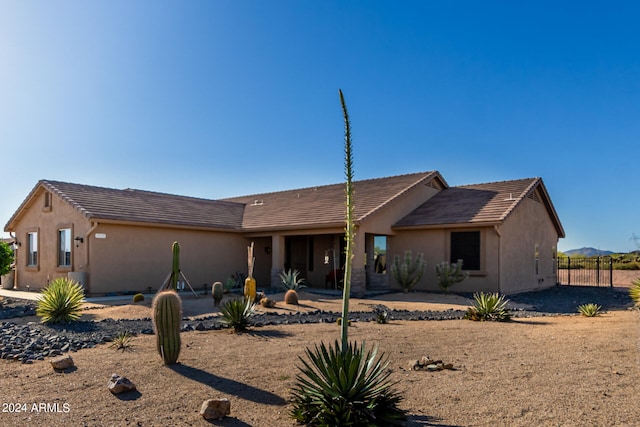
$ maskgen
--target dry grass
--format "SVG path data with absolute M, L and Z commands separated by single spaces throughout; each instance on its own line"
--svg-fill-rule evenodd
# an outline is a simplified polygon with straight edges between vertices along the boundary
M 505 323 L 455 321 L 359 323 L 350 328 L 350 339 L 379 345 L 390 357 L 392 376 L 405 398 L 402 406 L 409 411 L 411 426 L 637 425 L 640 409 L 634 402 L 639 390 L 639 344 L 638 311 L 622 310 L 606 313 L 597 318 L 570 316 L 523 319 Z M 288 416 L 288 399 L 297 371 L 298 359 L 305 347 L 321 341 L 330 342 L 339 337 L 339 327 L 335 324 L 265 326 L 242 335 L 219 331 L 184 333 L 180 363 L 172 367 L 164 367 L 155 349 L 155 336 L 139 336 L 134 341 L 134 351 L 117 351 L 105 345 L 72 354 L 77 368 L 67 373 L 55 373 L 46 361 L 30 365 L 1 361 L 0 386 L 3 404 L 26 403 L 28 413 L 0 413 L 0 426 L 40 425 L 55 426 L 190 426 L 209 425 L 240 426 L 296 426 Z M 201 418 L 198 413 L 202 401 L 214 397 L 228 397 L 232 401 L 231 416 L 222 421 L 210 423 Z M 425 355 L 454 364 L 454 371 L 420 372 L 406 370 L 407 362 Z M 125 376 L 138 385 L 138 392 L 118 397 L 111 395 L 106 386 L 112 372 Z M 94 318 L 119 311 L 122 317 L 136 317 L 143 306 L 127 306 L 87 311 Z M 69 412 L 31 412 L 33 403 L 68 404 Z M 279 303 L 281 310 L 314 309 L 334 301 L 303 300 L 302 307 L 287 307 Z M 397 301 L 384 304 L 422 307 L 423 302 L 403 302 L 401 293 Z M 367 307 L 372 303 L 355 301 L 353 305 Z

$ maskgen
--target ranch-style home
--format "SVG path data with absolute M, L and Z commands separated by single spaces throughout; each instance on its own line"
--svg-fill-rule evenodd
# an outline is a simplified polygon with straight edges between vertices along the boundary
M 122 190 L 41 179 L 6 224 L 5 229 L 15 239 L 16 259 L 15 285 L 17 289 L 39 290 L 56 277 L 69 276 L 81 282 L 88 295 L 124 292 L 157 290 L 170 272 L 173 241 L 179 241 L 181 248 L 181 269 L 193 287 L 200 288 L 215 281 L 224 281 L 237 272 L 247 273 L 247 247 L 254 242 L 255 274 L 259 289 L 278 286 L 280 273 L 290 268 L 299 270 L 309 286 L 317 288 L 335 288 L 340 286 L 340 270 L 344 264 L 344 231 L 345 223 L 344 184 L 327 185 L 218 200 L 212 200 L 131 189 Z M 426 272 L 415 289 L 438 290 L 434 266 L 440 262 L 461 260 L 470 277 L 453 287 L 454 291 L 485 291 L 513 293 L 550 287 L 556 283 L 556 250 L 558 239 L 566 236 L 541 177 L 454 187 L 450 187 L 438 171 L 431 171 L 354 182 L 356 231 L 352 289 L 355 296 L 370 290 L 399 289 L 388 268 L 395 255 L 402 255 L 408 250 L 423 253 L 427 262 Z

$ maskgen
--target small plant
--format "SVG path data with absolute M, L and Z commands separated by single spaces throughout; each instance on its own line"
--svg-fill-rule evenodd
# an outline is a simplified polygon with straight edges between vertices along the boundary
M 136 293 L 133 297 L 133 302 L 136 303 L 144 301 L 145 298 L 143 294 L 141 293 Z
M 599 305 L 592 303 L 588 303 L 590 304 L 585 304 L 578 306 L 577 311 L 582 315 L 586 317 L 594 317 L 599 315 L 602 307 Z
M 289 269 L 281 273 L 280 272 L 281 286 L 284 290 L 299 290 L 306 287 L 304 278 L 299 278 L 300 272 L 301 271 Z
M 36 313 L 41 319 L 42 323 L 48 323 L 69 322 L 77 320 L 80 316 L 81 309 L 84 298 L 84 291 L 79 283 L 67 278 L 61 277 L 53 280 L 42 292 L 36 307 Z
M 124 351 L 127 350 L 132 351 L 133 346 L 131 343 L 134 337 L 132 334 L 127 331 L 118 334 L 113 340 L 109 347 Z
M 462 271 L 463 260 L 458 260 L 457 262 L 451 264 L 446 261 L 436 265 L 435 269 L 438 282 L 440 288 L 448 292 L 450 287 L 464 280 L 468 277 L 468 272 Z
M 389 380 L 390 373 L 387 369 L 389 359 L 382 356 L 378 358 L 376 347 L 371 351 L 365 351 L 364 343 L 360 348 L 354 343 L 342 348 L 336 340 L 335 346 L 326 347 L 324 342 L 312 349 L 307 348 L 305 352 L 310 361 L 300 358 L 302 364 L 292 394 L 293 408 L 290 415 L 300 423 L 322 426 L 395 426 L 402 425 L 406 419 L 405 411 L 398 407 L 403 397 L 392 389 L 394 384 Z
M 237 298 L 229 300 L 221 307 L 222 323 L 234 329 L 235 332 L 241 332 L 246 330 L 251 324 L 251 318 L 256 314 L 254 300 L 248 296 L 243 298 Z
M 395 255 L 393 263 L 390 268 L 392 274 L 394 278 L 404 291 L 407 292 L 415 286 L 419 282 L 423 275 L 426 267 L 426 262 L 422 253 L 417 253 L 415 260 L 413 260 L 412 251 L 406 251 L 403 260 L 399 255 Z
M 632 282 L 632 286 L 629 290 L 629 294 L 632 299 L 636 305 L 640 305 L 640 277 Z
M 387 324 L 388 322 L 388 312 L 386 311 L 376 311 L 375 314 L 375 319 L 376 323 L 381 324 Z
M 297 305 L 299 304 L 298 295 L 296 290 L 290 289 L 285 293 L 284 298 L 284 302 L 287 304 L 293 305 Z
M 234 289 L 238 287 L 238 283 L 236 278 L 232 277 L 228 277 L 224 284 L 224 292 L 225 294 L 230 292 L 234 290 Z
M 15 259 L 13 251 L 9 245 L 4 242 L 0 242 L 0 276 L 7 274 L 11 269 Z
M 212 295 L 214 302 L 214 306 L 218 307 L 220 303 L 223 298 L 224 291 L 224 287 L 222 283 L 220 282 L 214 282 L 212 286 Z
M 152 319 L 154 328 L 156 335 L 157 350 L 166 365 L 175 364 L 178 358 L 181 348 L 181 340 L 180 336 L 182 315 L 182 306 L 180 298 L 175 291 L 170 290 L 160 292 L 155 296 L 152 306 Z
M 477 321 L 483 321 L 487 320 L 496 321 L 506 321 L 510 319 L 511 315 L 507 306 L 508 301 L 502 296 L 497 293 L 487 293 L 481 292 L 474 294 L 474 305 L 468 309 L 464 317 L 466 319 Z

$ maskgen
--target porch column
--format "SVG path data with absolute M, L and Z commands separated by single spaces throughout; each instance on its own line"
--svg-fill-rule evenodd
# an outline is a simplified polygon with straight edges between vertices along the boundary
M 365 241 L 365 234 L 356 228 L 356 230 L 354 242 L 355 246 L 352 271 L 351 276 L 351 295 L 355 297 L 361 297 L 365 295 L 366 287 L 366 271 L 365 267 L 366 265 L 365 254 L 366 250 Z
M 280 274 L 283 270 L 285 259 L 285 236 L 277 234 L 272 236 L 272 242 L 271 246 L 272 250 L 272 261 L 270 283 L 271 287 L 278 287 L 281 281 Z

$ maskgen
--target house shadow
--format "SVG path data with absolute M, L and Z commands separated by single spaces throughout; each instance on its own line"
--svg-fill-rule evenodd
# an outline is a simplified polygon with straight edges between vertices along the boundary
M 285 399 L 273 393 L 230 379 L 218 376 L 209 372 L 179 363 L 167 366 L 182 376 L 210 387 L 220 392 L 227 394 L 232 395 L 257 403 L 269 405 L 284 405 L 287 403 Z

